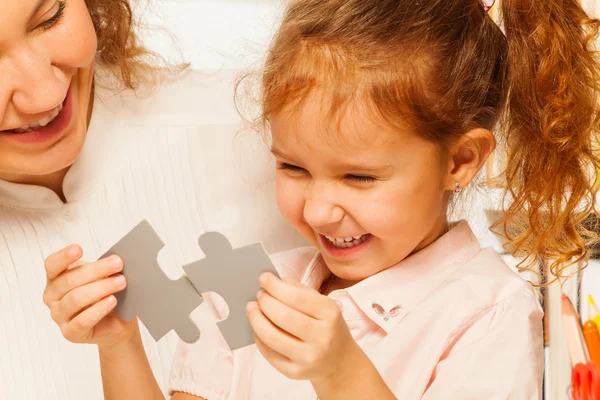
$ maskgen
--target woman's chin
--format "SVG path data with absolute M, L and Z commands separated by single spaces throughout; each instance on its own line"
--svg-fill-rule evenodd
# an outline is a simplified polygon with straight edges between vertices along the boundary
M 85 133 L 74 134 L 65 135 L 60 141 L 50 148 L 30 154 L 15 154 L 0 161 L 0 179 L 12 181 L 19 181 L 23 180 L 27 181 L 26 177 L 43 176 L 55 174 L 70 168 L 77 160 L 83 147 L 85 137 Z

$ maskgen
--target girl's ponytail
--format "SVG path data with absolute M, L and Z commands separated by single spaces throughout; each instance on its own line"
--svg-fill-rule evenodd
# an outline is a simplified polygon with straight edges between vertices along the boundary
M 600 68 L 595 49 L 600 21 L 588 17 L 576 0 L 502 0 L 502 20 L 508 43 L 508 64 L 505 130 L 507 135 L 508 157 L 506 176 L 510 205 L 505 216 L 495 226 L 505 223 L 505 234 L 515 226 L 517 234 L 509 235 L 508 247 L 517 254 L 528 254 L 527 265 L 545 258 L 552 258 L 551 271 L 556 277 L 564 276 L 564 270 L 571 262 L 583 260 L 587 254 L 587 247 L 597 236 L 583 228 L 582 221 L 593 211 L 596 192 L 594 174 L 600 163 L 594 148 L 595 138 L 599 125 L 598 91 L 600 79 Z

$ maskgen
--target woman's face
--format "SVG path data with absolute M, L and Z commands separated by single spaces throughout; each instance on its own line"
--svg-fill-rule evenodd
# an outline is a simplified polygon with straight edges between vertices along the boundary
M 97 45 L 97 40 L 93 24 L 84 0 L 0 0 L 0 178 L 17 182 L 26 181 L 27 177 L 47 175 L 63 170 L 73 164 L 80 152 L 86 135 L 93 77 L 93 68 Z

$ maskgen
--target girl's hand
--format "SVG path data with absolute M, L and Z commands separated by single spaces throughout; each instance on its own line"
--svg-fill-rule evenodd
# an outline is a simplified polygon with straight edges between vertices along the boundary
M 355 355 L 359 347 L 352 337 L 336 302 L 314 290 L 310 289 L 291 279 L 280 280 L 271 274 L 263 274 L 260 279 L 264 291 L 259 292 L 257 303 L 253 302 L 248 305 L 248 317 L 253 328 L 258 349 L 274 368 L 290 379 L 309 380 L 314 384 L 322 384 L 327 381 L 339 380 L 336 375 L 346 368 L 338 368 Z
M 49 256 L 45 261 L 45 267 L 47 275 L 47 282 L 43 296 L 43 300 L 50 310 L 52 319 L 58 324 L 64 337 L 71 342 L 95 344 L 101 347 L 113 345 L 131 337 L 135 334 L 137 326 L 135 319 L 130 322 L 123 321 L 112 311 L 116 305 L 116 299 L 113 294 L 124 289 L 126 285 L 125 278 L 118 273 L 123 269 L 122 259 L 114 256 L 87 264 L 80 261 L 82 254 L 81 248 L 76 245 L 72 245 Z

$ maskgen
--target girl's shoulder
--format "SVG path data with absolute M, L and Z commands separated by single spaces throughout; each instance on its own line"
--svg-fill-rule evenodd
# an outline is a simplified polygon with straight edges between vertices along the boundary
M 470 293 L 473 302 L 483 308 L 488 308 L 521 297 L 535 299 L 531 307 L 539 308 L 538 300 L 539 292 L 524 274 L 519 274 L 515 269 L 510 267 L 500 254 L 489 248 L 485 248 L 461 265 L 446 283 L 449 287 L 455 285 L 463 287 L 463 293 Z

